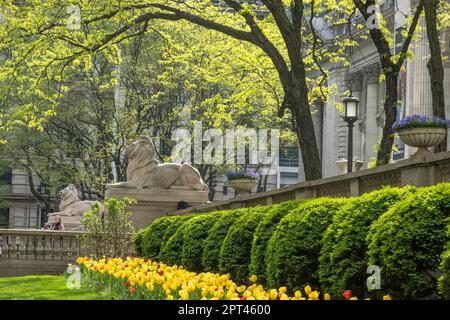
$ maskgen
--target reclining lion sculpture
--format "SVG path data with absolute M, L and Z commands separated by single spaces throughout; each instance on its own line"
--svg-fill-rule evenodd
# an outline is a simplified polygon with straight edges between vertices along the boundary
M 107 187 L 140 188 L 156 188 L 165 189 L 174 188 L 201 191 L 207 191 L 209 190 L 197 169 L 188 164 L 166 163 L 160 163 L 156 158 L 156 149 L 150 137 L 143 136 L 126 148 L 126 154 L 128 159 L 127 174 L 127 181 L 109 185 Z
M 99 214 L 103 217 L 106 210 L 103 204 L 97 201 L 81 200 L 78 197 L 78 193 L 77 189 L 74 185 L 70 184 L 69 186 L 61 190 L 59 193 L 61 201 L 59 206 L 60 210 L 59 212 L 55 212 L 48 215 L 49 219 L 49 223 L 57 215 L 61 216 L 65 225 L 73 225 L 72 228 L 67 228 L 70 230 L 82 229 L 81 220 L 82 216 L 89 210 L 91 209 L 94 204 L 98 203 L 100 207 L 100 211 Z

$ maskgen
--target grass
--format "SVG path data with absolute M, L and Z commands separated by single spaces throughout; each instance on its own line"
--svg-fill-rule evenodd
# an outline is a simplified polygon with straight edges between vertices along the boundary
M 47 276 L 32 276 L 16 277 L 0 278 L 0 300 L 101 300 L 108 299 L 108 296 L 104 295 L 84 289 L 68 289 L 66 283 L 68 277 L 62 276 Z

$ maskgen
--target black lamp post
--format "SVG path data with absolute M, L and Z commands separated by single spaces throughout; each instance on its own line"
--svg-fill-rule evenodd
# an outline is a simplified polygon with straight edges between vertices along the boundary
M 354 124 L 358 119 L 358 109 L 359 99 L 355 97 L 350 93 L 350 96 L 344 99 L 343 101 L 345 109 L 345 114 L 343 118 L 348 124 L 348 154 L 347 158 L 348 172 L 349 173 L 353 171 L 353 129 Z

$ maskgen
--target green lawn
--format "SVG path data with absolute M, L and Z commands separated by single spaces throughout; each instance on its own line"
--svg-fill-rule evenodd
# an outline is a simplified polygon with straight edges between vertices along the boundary
M 62 276 L 30 276 L 18 277 L 0 278 L 0 300 L 97 300 L 108 299 L 108 297 L 85 289 L 68 289 L 66 285 L 66 277 L 61 275 Z

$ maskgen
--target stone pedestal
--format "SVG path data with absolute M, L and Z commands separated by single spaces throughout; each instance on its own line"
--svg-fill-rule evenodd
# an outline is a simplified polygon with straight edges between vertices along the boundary
M 108 198 L 115 198 L 120 200 L 126 197 L 134 199 L 138 202 L 129 208 L 132 213 L 131 219 L 135 228 L 140 229 L 149 225 L 152 221 L 161 216 L 164 216 L 177 210 L 177 206 L 180 201 L 188 202 L 188 206 L 200 205 L 208 202 L 208 191 L 197 191 L 178 189 L 148 189 L 138 188 L 140 189 L 109 187 L 107 185 L 105 197 Z

